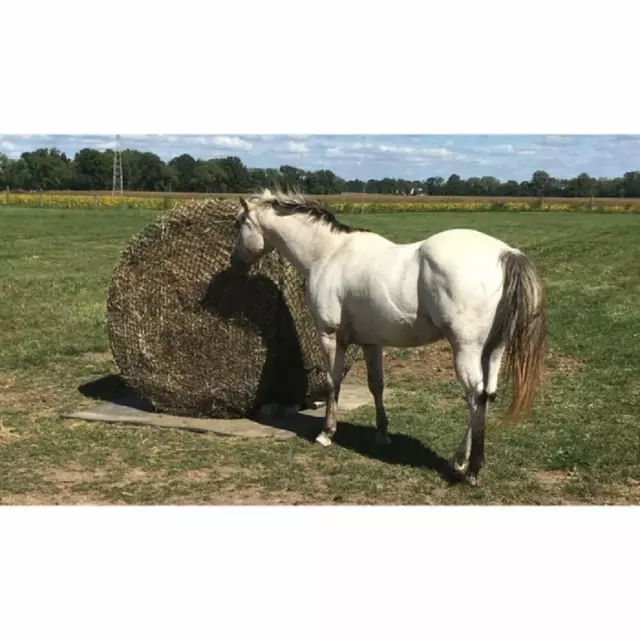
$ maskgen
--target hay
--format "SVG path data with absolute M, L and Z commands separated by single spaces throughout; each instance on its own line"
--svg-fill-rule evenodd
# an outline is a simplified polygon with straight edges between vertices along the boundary
M 142 230 L 124 251 L 112 277 L 107 307 L 109 340 L 115 361 L 129 386 L 158 410 L 184 416 L 225 418 L 246 416 L 264 404 L 305 405 L 305 400 L 323 398 L 326 389 L 321 354 L 310 314 L 304 303 L 304 283 L 291 264 L 275 252 L 265 256 L 245 275 L 230 269 L 229 256 L 235 237 L 234 217 L 238 210 L 237 201 L 225 199 L 208 199 L 183 203 Z M 345 376 L 356 357 L 356 347 L 351 347 L 347 354 L 344 372 Z

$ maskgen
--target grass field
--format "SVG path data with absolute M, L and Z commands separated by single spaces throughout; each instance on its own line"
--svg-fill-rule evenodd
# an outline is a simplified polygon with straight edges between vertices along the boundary
M 397 241 L 411 241 L 452 226 L 469 226 L 492 233 L 530 253 L 538 265 L 549 291 L 550 367 L 547 392 L 525 424 L 509 429 L 488 428 L 487 461 L 480 488 L 447 485 L 437 471 L 443 457 L 450 457 L 463 434 L 467 414 L 445 344 L 412 350 L 387 350 L 385 366 L 392 446 L 383 454 L 371 444 L 374 413 L 371 405 L 353 412 L 340 427 L 335 447 L 319 450 L 303 440 L 251 441 L 160 429 L 124 427 L 59 419 L 59 413 L 96 403 L 81 394 L 77 387 L 117 372 L 109 354 L 106 332 L 105 300 L 111 272 L 122 249 L 133 234 L 157 215 L 153 212 L 49 210 L 2 207 L 0 211 L 0 504 L 305 504 L 401 503 L 406 504 L 493 504 L 640 503 L 640 250 L 640 216 L 620 214 L 508 213 L 428 213 L 343 215 L 342 219 L 380 232 Z M 347 380 L 364 379 L 361 362 Z M 494 416 L 505 408 L 499 401 Z

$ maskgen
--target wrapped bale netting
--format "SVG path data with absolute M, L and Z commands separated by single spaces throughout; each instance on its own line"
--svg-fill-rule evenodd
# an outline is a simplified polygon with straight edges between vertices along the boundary
M 112 277 L 108 301 L 108 333 L 113 356 L 126 383 L 157 410 L 185 416 L 225 418 L 247 416 L 264 404 L 304 405 L 307 400 L 323 399 L 326 387 L 321 354 L 311 316 L 304 302 L 304 283 L 291 264 L 275 252 L 266 255 L 244 275 L 230 268 L 229 257 L 236 235 L 234 219 L 240 205 L 234 200 L 218 198 L 185 202 L 143 229 L 124 251 Z M 356 358 L 356 347 L 351 346 L 347 354 L 344 371 L 345 376 Z

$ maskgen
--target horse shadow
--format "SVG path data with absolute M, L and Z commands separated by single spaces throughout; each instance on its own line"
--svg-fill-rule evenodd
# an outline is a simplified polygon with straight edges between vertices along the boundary
M 337 430 L 333 440 L 334 445 L 344 448 L 364 457 L 389 464 L 433 471 L 451 486 L 460 482 L 460 476 L 454 472 L 451 462 L 413 436 L 401 433 L 390 433 L 391 444 L 386 446 L 377 445 L 374 440 L 375 428 L 347 421 L 339 421 Z M 260 419 L 261 424 L 292 432 L 302 439 L 319 447 L 315 442 L 315 438 L 322 428 L 324 420 L 319 409 L 312 414 L 302 413 L 292 418 L 273 417 Z
M 416 438 L 402 433 L 390 433 L 391 444 L 383 446 L 376 444 L 374 440 L 374 428 L 342 421 L 338 427 L 334 440 L 335 444 L 366 457 L 390 464 L 428 470 L 435 472 L 444 480 L 451 485 L 459 483 L 460 478 L 454 471 L 450 461 L 445 458 Z

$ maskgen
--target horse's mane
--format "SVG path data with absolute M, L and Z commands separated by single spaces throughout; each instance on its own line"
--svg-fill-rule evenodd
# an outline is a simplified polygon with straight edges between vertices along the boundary
M 318 201 L 296 190 L 283 191 L 279 189 L 251 195 L 251 200 L 257 204 L 271 206 L 278 215 L 289 215 L 299 213 L 306 214 L 312 220 L 328 225 L 332 231 L 340 233 L 348 233 L 361 232 L 366 230 L 349 226 L 338 220 L 333 212 L 326 208 Z

